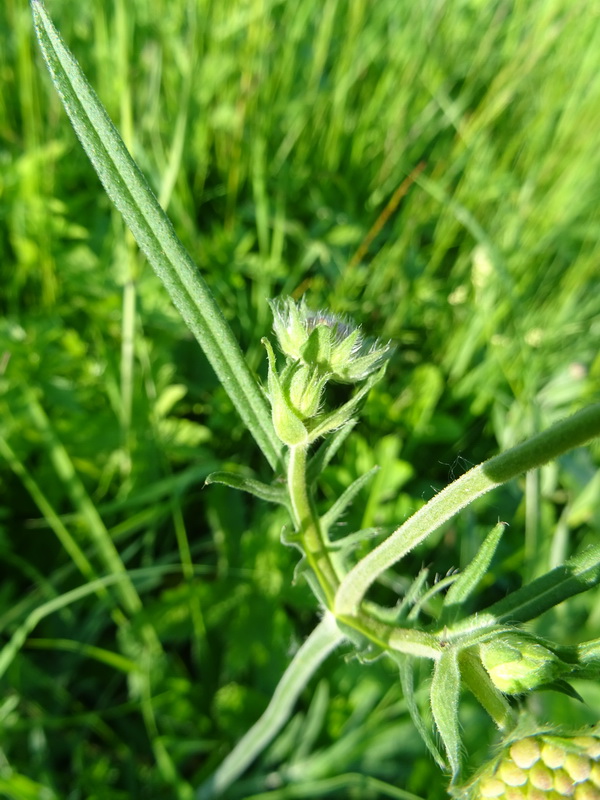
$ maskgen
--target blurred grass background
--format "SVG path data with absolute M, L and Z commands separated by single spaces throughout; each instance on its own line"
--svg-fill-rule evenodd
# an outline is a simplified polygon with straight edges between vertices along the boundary
M 320 501 L 326 504 L 375 462 L 383 467 L 346 519 L 347 528 L 397 524 L 438 489 L 476 463 L 595 399 L 600 393 L 600 16 L 588 3 L 569 0 L 284 1 L 279 0 L 50 0 L 49 10 L 152 185 L 233 326 L 253 368 L 265 374 L 260 337 L 270 332 L 269 297 L 288 292 L 354 317 L 367 331 L 399 344 L 385 383 L 373 392 L 360 425 L 324 476 Z M 305 586 L 291 584 L 296 554 L 278 544 L 285 516 L 220 486 L 202 490 L 203 478 L 216 467 L 268 473 L 199 351 L 112 209 L 73 134 L 41 62 L 25 0 L 4 0 L 0 7 L 0 623 L 0 795 L 10 798 L 187 798 L 262 711 L 293 650 L 315 623 L 315 604 Z M 287 729 L 229 797 L 399 797 L 396 786 L 427 797 L 444 797 L 444 782 L 410 724 L 394 670 L 388 663 L 361 665 L 335 656 L 324 666 Z M 467 562 L 498 517 L 511 524 L 485 590 L 491 598 L 564 560 L 600 534 L 600 451 L 593 445 L 479 501 L 398 569 L 397 586 L 426 563 L 435 575 Z M 566 643 L 600 635 L 598 592 L 581 596 L 540 620 L 537 629 Z M 564 698 L 534 697 L 533 708 L 556 721 L 596 721 L 600 707 L 598 687 L 580 687 L 588 706 Z M 469 756 L 481 760 L 493 731 L 466 697 L 463 722 Z

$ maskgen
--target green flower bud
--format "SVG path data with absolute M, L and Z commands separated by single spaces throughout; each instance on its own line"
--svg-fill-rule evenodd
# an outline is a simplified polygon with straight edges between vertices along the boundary
M 499 640 L 486 642 L 479 646 L 479 653 L 484 666 L 496 688 L 507 694 L 520 694 L 531 690 L 541 685 L 551 683 L 573 668 L 565 663 L 553 652 L 538 642 L 517 634 L 509 635 Z
M 271 345 L 266 338 L 262 340 L 267 350 L 269 366 L 268 371 L 268 394 L 272 409 L 272 418 L 276 433 L 283 443 L 289 446 L 309 443 L 308 430 L 304 423 L 316 416 L 319 412 L 323 390 L 328 378 L 327 374 L 321 375 L 317 369 L 298 362 L 289 362 L 279 375 L 277 369 L 275 355 Z
M 323 378 L 343 383 L 353 383 L 362 380 L 379 368 L 392 353 L 391 344 L 381 344 L 374 340 L 368 340 L 363 337 L 359 328 L 346 318 L 324 311 L 314 312 L 308 309 L 304 300 L 296 304 L 290 297 L 270 302 L 274 317 L 274 330 L 280 347 L 286 357 L 317 371 Z
M 286 445 L 291 447 L 308 443 L 308 432 L 301 418 L 291 404 L 288 393 L 289 386 L 284 387 L 277 371 L 274 351 L 267 339 L 262 339 L 267 351 L 269 364 L 268 371 L 268 393 L 272 411 L 272 419 L 275 431 L 280 440 Z
M 497 757 L 486 764 L 466 787 L 453 789 L 454 796 L 467 800 L 481 800 L 492 797 L 501 800 L 517 800 L 531 798 L 554 800 L 569 796 L 577 800 L 600 800 L 600 737 L 597 727 L 582 734 L 562 734 L 540 732 L 508 741 Z
M 300 418 L 304 420 L 315 416 L 319 410 L 323 391 L 328 375 L 320 376 L 317 370 L 302 364 L 295 364 L 282 377 L 282 384 L 283 390 L 290 404 Z

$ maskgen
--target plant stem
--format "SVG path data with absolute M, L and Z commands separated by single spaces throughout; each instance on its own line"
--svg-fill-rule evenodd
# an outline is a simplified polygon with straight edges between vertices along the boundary
M 356 615 L 347 617 L 337 616 L 338 622 L 363 635 L 373 643 L 385 650 L 390 650 L 407 655 L 435 660 L 439 659 L 442 649 L 437 637 L 432 634 L 416 629 L 396 627 L 376 619 L 360 610 Z
M 288 477 L 288 487 L 294 521 L 302 548 L 308 562 L 324 592 L 328 607 L 332 607 L 335 594 L 339 585 L 339 580 L 332 563 L 320 525 L 320 520 L 309 495 L 306 477 L 307 453 L 308 445 L 297 445 L 289 448 Z
M 306 478 L 307 445 L 297 445 L 289 448 L 288 477 L 288 486 L 294 522 L 298 531 L 299 543 L 325 597 L 327 607 L 331 609 L 339 584 L 339 579 L 331 560 L 326 540 L 321 528 L 320 520 L 310 496 Z M 437 659 L 440 653 L 440 647 L 435 637 L 422 631 L 395 627 L 373 618 L 365 613 L 361 612 L 354 616 L 347 618 L 338 617 L 339 622 L 353 631 L 361 634 L 373 643 L 384 650 L 391 649 L 411 655 Z
M 440 526 L 476 498 L 497 486 L 531 469 L 542 465 L 571 449 L 581 445 L 600 434 L 600 404 L 594 404 L 506 452 L 495 457 L 472 469 L 439 493 L 353 568 L 342 581 L 335 599 L 334 612 L 338 615 L 346 617 L 355 615 L 366 592 L 375 580 Z

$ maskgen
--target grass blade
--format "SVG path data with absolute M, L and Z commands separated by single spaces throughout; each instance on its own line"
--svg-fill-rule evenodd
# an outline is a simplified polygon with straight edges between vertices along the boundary
M 75 469 L 72 461 L 64 446 L 57 436 L 49 419 L 32 391 L 27 393 L 28 406 L 33 424 L 41 436 L 57 475 L 63 484 L 68 495 L 83 522 L 90 541 L 95 547 L 105 569 L 110 573 L 123 575 L 123 581 L 117 585 L 121 602 L 128 614 L 134 615 L 142 611 L 143 605 L 117 550 L 104 524 Z

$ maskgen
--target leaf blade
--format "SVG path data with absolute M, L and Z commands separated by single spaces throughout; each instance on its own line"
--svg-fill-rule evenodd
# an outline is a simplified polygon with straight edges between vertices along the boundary
M 205 480 L 205 485 L 216 483 L 251 494 L 265 501 L 282 505 L 286 507 L 288 502 L 286 490 L 281 487 L 276 487 L 262 482 L 239 474 L 221 471 L 210 473 Z
M 499 623 L 525 622 L 535 618 L 559 603 L 600 583 L 600 546 L 592 545 L 570 559 L 563 565 L 548 572 L 484 610 L 484 613 L 492 614 Z
M 174 304 L 199 343 L 242 419 L 271 465 L 275 468 L 280 460 L 281 446 L 275 434 L 266 402 L 233 334 L 196 266 L 176 235 L 171 223 L 159 204 L 141 172 L 130 155 L 112 121 L 49 17 L 42 0 L 31 0 L 31 7 L 40 47 L 54 84 L 73 127 L 111 200 L 120 212 L 141 249 L 166 288 Z
M 378 470 L 379 466 L 375 466 L 358 478 L 349 486 L 345 490 L 322 517 L 321 520 L 323 530 L 328 531 L 339 519 L 361 490 L 370 480 Z
M 332 615 L 327 613 L 305 641 L 293 658 L 279 682 L 265 711 L 256 723 L 250 728 L 209 779 L 198 789 L 197 800 L 206 800 L 223 796 L 223 792 L 236 780 L 268 744 L 286 722 L 298 697 L 318 667 L 344 640 L 345 636 L 339 629 Z
M 414 685 L 413 664 L 414 659 L 398 654 L 393 654 L 393 658 L 398 664 L 403 695 L 411 718 L 419 734 L 423 740 L 429 752 L 440 769 L 447 769 L 447 765 L 422 717 L 417 703 Z
M 460 674 L 457 650 L 452 647 L 447 647 L 435 665 L 431 685 L 430 698 L 433 717 L 443 743 L 451 769 L 453 781 L 458 774 L 460 767 L 460 741 L 458 717 L 458 706 L 460 691 Z
M 450 612 L 457 608 L 468 599 L 475 590 L 486 573 L 490 565 L 506 526 L 505 522 L 499 522 L 487 536 L 473 559 L 457 578 L 448 591 L 444 599 L 445 611 Z

